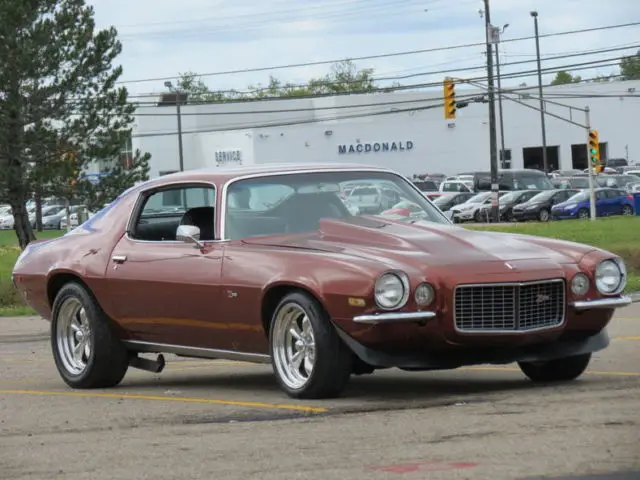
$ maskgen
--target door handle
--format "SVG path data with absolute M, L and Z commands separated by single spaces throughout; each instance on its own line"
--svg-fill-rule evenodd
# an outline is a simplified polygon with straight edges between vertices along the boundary
M 118 263 L 120 264 L 124 263 L 127 259 L 127 256 L 125 255 L 114 255 L 112 256 L 112 260 L 114 263 Z

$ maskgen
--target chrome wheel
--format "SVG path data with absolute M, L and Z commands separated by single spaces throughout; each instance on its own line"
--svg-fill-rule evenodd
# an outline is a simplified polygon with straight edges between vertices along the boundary
M 71 297 L 66 299 L 62 304 L 59 309 L 56 328 L 56 339 L 60 360 L 65 369 L 72 375 L 80 375 L 86 370 L 92 351 L 91 330 L 89 320 L 87 316 L 86 311 L 81 302 L 76 298 Z
M 314 370 L 316 353 L 314 331 L 310 320 L 304 309 L 296 303 L 287 303 L 280 308 L 274 320 L 272 336 L 273 362 L 282 381 L 291 389 L 299 389 L 305 386 L 311 377 Z
M 630 206 L 626 205 L 623 207 L 622 214 L 625 216 L 629 216 L 633 214 L 632 208 Z

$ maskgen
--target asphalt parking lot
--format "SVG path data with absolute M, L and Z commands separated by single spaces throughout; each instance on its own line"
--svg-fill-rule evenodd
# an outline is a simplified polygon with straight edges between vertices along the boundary
M 612 341 L 610 348 L 596 355 L 588 373 L 571 385 L 534 387 L 515 367 L 481 367 L 434 373 L 406 373 L 393 370 L 355 378 L 343 399 L 307 403 L 290 399 L 277 388 L 269 366 L 223 361 L 203 361 L 167 357 L 168 367 L 158 375 L 131 369 L 119 388 L 106 391 L 70 391 L 57 375 L 50 353 L 47 323 L 37 318 L 0 318 L 0 479 L 208 479 L 410 479 L 493 479 L 576 478 L 586 474 L 620 472 L 626 475 L 594 477 L 613 480 L 640 479 L 640 303 L 619 311 L 609 330 Z

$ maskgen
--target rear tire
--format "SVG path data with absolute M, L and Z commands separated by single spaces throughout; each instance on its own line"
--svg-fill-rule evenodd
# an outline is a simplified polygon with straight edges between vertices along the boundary
M 73 388 L 80 389 L 103 388 L 113 387 L 119 384 L 128 370 L 130 354 L 117 337 L 112 327 L 111 320 L 103 311 L 91 293 L 78 283 L 73 282 L 64 285 L 57 295 L 53 304 L 51 327 L 51 346 L 57 370 L 66 384 Z
M 562 358 L 544 362 L 519 362 L 518 364 L 523 373 L 534 382 L 562 382 L 575 380 L 584 373 L 589 364 L 591 357 L 591 353 L 586 354 Z
M 624 205 L 622 209 L 622 215 L 625 216 L 629 216 L 633 215 L 633 209 L 628 205 Z
M 346 386 L 353 370 L 352 361 L 352 353 L 340 339 L 328 316 L 317 300 L 304 292 L 294 292 L 286 295 L 280 302 L 274 311 L 269 332 L 269 342 L 273 368 L 278 384 L 290 397 L 312 399 L 331 398 L 339 396 Z

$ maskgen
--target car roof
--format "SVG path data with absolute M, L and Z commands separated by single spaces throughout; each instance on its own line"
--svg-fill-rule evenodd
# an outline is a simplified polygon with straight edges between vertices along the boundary
M 191 169 L 154 178 L 141 183 L 124 192 L 123 195 L 136 191 L 145 190 L 149 188 L 159 187 L 176 182 L 192 182 L 204 181 L 213 183 L 222 184 L 234 179 L 253 176 L 311 172 L 334 171 L 365 171 L 397 174 L 403 176 L 396 171 L 387 168 L 355 163 L 330 163 L 286 163 L 215 167 L 207 167 L 199 169 Z

